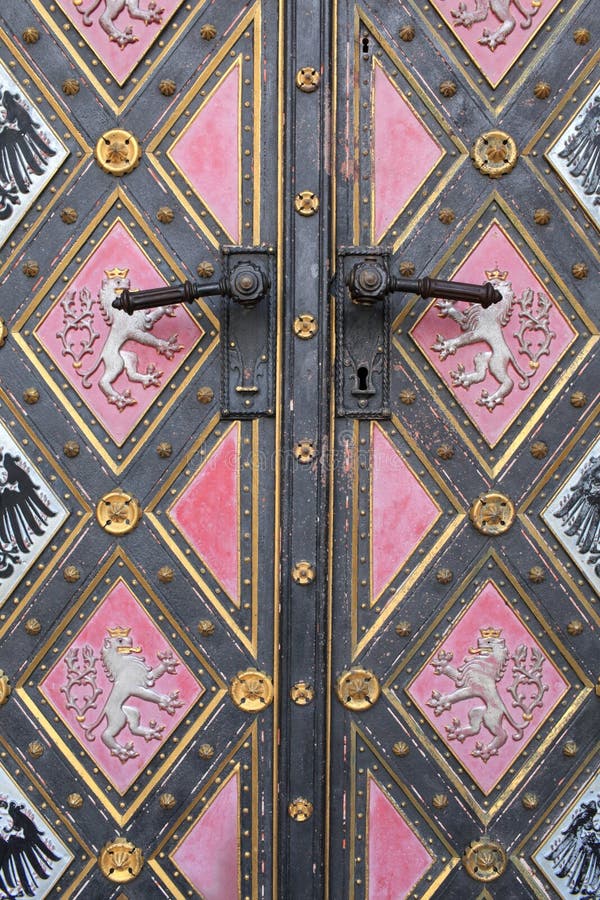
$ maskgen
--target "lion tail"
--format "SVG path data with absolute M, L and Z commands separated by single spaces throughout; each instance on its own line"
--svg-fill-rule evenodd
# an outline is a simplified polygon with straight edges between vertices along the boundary
M 538 13 L 541 3 L 533 3 L 531 8 L 527 10 L 525 9 L 519 0 L 512 0 L 523 17 L 525 21 L 520 23 L 522 29 L 529 29 L 531 26 L 533 17 Z
M 95 737 L 93 733 L 103 720 L 106 716 L 106 712 L 104 708 L 99 716 L 93 724 L 86 726 L 83 722 L 82 725 L 83 731 L 86 738 L 90 741 L 94 741 Z
M 90 18 L 91 14 L 97 9 L 100 4 L 101 0 L 95 0 L 88 8 L 84 9 L 80 9 L 81 4 L 83 0 L 73 0 L 74 4 L 77 7 L 77 11 L 81 14 L 83 19 L 83 23 L 87 26 L 91 26 L 93 22 Z
M 97 370 L 99 366 L 102 361 L 102 357 L 100 356 L 91 369 L 90 369 L 85 372 L 81 373 L 82 385 L 86 388 L 91 388 L 92 384 L 88 381 L 91 377 Z

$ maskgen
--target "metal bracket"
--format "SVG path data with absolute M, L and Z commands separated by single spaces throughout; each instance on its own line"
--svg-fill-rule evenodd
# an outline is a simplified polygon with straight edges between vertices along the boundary
M 337 342 L 336 381 L 337 415 L 356 418 L 383 419 L 390 417 L 390 360 L 391 324 L 390 295 L 395 292 L 415 293 L 424 298 L 435 297 L 478 303 L 485 308 L 501 300 L 501 295 L 491 283 L 476 285 L 434 279 L 427 277 L 412 279 L 393 276 L 390 271 L 391 251 L 383 248 L 342 248 L 338 255 L 336 303 Z
M 184 302 L 190 303 L 202 297 L 221 296 L 226 300 L 222 309 L 221 358 L 221 415 L 227 418 L 253 418 L 259 416 L 273 415 L 274 407 L 276 306 L 274 297 L 275 273 L 275 254 L 273 248 L 226 246 L 221 248 L 223 263 L 223 277 L 217 282 L 190 282 L 148 290 L 131 292 L 125 289 L 113 303 L 113 307 L 131 315 L 138 310 Z

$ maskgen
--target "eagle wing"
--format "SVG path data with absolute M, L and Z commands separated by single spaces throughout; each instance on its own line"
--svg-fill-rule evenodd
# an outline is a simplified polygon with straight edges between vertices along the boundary
M 57 515 L 38 495 L 39 486 L 35 485 L 28 473 L 18 463 L 18 457 L 5 453 L 2 464 L 7 474 L 7 484 L 0 493 L 0 541 L 7 546 L 16 546 L 23 553 L 27 553 L 35 536 L 41 536 L 45 531 L 48 518 Z
M 57 153 L 40 134 L 40 125 L 36 123 L 27 108 L 18 101 L 18 95 L 4 90 L 1 99 L 1 105 L 5 111 L 4 121 L 0 125 L 0 190 L 1 196 L 0 219 L 8 218 L 12 211 L 12 206 L 19 201 L 18 195 L 28 193 L 33 182 L 32 175 L 41 176 L 49 158 Z

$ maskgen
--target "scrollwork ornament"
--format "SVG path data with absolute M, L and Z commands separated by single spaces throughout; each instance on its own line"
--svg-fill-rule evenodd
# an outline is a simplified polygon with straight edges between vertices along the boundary
M 483 882 L 490 882 L 500 877 L 506 869 L 508 860 L 506 852 L 498 842 L 485 838 L 471 841 L 464 853 L 462 858 L 463 864 L 467 872 L 473 879 Z

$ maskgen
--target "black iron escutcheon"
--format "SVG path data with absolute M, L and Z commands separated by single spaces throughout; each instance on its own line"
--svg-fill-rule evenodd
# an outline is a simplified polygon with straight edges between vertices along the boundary
M 336 313 L 337 331 L 336 402 L 338 415 L 356 418 L 383 419 L 390 417 L 390 394 L 391 294 L 397 292 L 417 294 L 424 298 L 433 297 L 477 303 L 486 308 L 502 299 L 500 293 L 489 282 L 482 285 L 465 284 L 426 277 L 413 279 L 394 276 L 390 271 L 391 251 L 381 248 L 349 248 L 340 250 L 338 255 Z
M 273 247 L 221 247 L 223 267 L 223 276 L 216 282 L 186 282 L 176 285 L 132 292 L 125 290 L 113 303 L 113 307 L 132 315 L 135 311 L 181 303 L 190 303 L 202 297 L 220 296 L 231 302 L 223 303 L 221 322 L 222 339 L 221 344 L 221 415 L 228 418 L 250 418 L 274 414 L 275 371 L 275 325 L 276 307 L 273 293 L 275 281 L 275 257 Z

